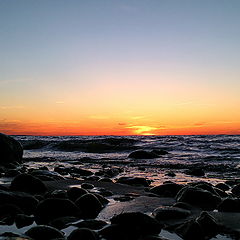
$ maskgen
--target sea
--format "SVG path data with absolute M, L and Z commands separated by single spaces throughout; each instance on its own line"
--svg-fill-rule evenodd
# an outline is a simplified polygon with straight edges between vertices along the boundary
M 24 165 L 28 168 L 39 168 L 45 166 L 52 170 L 58 166 L 69 168 L 72 166 L 90 170 L 96 172 L 104 168 L 122 168 L 119 176 L 140 177 L 147 178 L 153 186 L 158 185 L 166 181 L 171 181 L 184 184 L 195 181 L 206 181 L 214 184 L 228 180 L 238 179 L 240 175 L 240 135 L 209 135 L 145 136 L 27 136 L 12 136 L 23 144 L 24 152 Z M 142 150 L 150 152 L 154 150 L 163 150 L 168 153 L 153 159 L 131 159 L 128 154 L 138 150 Z M 194 169 L 200 169 L 204 172 L 204 176 L 198 176 L 188 173 Z

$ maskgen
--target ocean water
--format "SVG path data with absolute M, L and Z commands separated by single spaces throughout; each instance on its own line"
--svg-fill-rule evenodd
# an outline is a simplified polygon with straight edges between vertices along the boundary
M 34 168 L 42 166 L 47 166 L 50 170 L 57 166 L 61 166 L 68 167 L 75 166 L 96 171 L 103 168 L 110 167 L 121 167 L 123 171 L 121 172 L 120 176 L 145 177 L 152 181 L 152 185 L 156 185 L 169 180 L 174 182 L 183 183 L 201 180 L 215 183 L 230 179 L 235 179 L 239 177 L 240 169 L 240 135 L 192 135 L 190 136 L 14 136 L 14 138 L 20 141 L 24 148 L 24 155 L 25 165 L 30 168 Z M 147 151 L 158 150 L 166 150 L 168 153 L 153 159 L 132 159 L 128 157 L 130 153 L 136 150 L 143 150 Z M 205 172 L 205 176 L 201 177 L 197 177 L 186 174 L 186 170 L 200 168 Z M 177 175 L 171 178 L 167 173 L 170 171 Z

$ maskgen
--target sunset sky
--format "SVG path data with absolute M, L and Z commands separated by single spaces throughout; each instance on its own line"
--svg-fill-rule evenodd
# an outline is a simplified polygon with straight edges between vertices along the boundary
M 0 132 L 8 134 L 57 135 L 136 135 L 201 134 L 240 134 L 240 0 L 133 0 L 14 0 L 0 0 Z

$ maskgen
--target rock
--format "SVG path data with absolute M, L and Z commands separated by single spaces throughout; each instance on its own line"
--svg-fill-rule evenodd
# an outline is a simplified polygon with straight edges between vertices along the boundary
M 81 183 L 81 188 L 86 189 L 93 189 L 94 187 L 94 185 L 89 183 L 83 183 L 82 185 Z
M 187 203 L 183 202 L 177 202 L 172 206 L 175 207 L 188 210 L 190 211 L 194 209 L 195 208 L 191 205 Z
M 219 212 L 240 212 L 240 200 L 238 199 L 227 198 L 225 199 L 221 202 L 217 208 Z
M 204 233 L 199 223 L 194 220 L 189 220 L 191 221 L 188 221 L 178 227 L 177 226 L 176 233 L 179 235 L 185 240 L 205 240 Z
M 34 197 L 26 193 L 20 192 L 11 192 L 0 190 L 0 205 L 7 204 L 11 204 L 15 205 L 21 209 L 25 214 L 32 214 L 35 210 L 38 203 L 38 200 Z
M 102 194 L 96 193 L 92 194 L 95 195 L 99 201 L 100 201 L 103 206 L 107 205 L 109 202 L 109 200 L 101 195 Z
M 17 214 L 23 213 L 22 212 L 22 210 L 18 207 L 16 205 L 10 204 L 4 204 L 0 206 L 0 221 L 3 223 L 5 223 L 9 225 L 13 224 L 15 218 Z
M 70 200 L 74 201 L 78 199 L 79 197 L 83 196 L 83 195 L 88 193 L 88 191 L 82 188 L 74 187 L 72 187 L 67 190 L 67 194 Z
M 198 218 L 196 220 L 200 226 L 203 231 L 204 236 L 209 239 L 210 238 L 214 237 L 218 232 L 219 231 L 219 227 L 214 218 L 210 214 L 206 212 L 202 212 Z
M 130 153 L 128 157 L 130 158 L 139 159 L 152 159 L 160 157 L 156 154 L 156 153 L 144 151 L 145 150 L 137 150 L 139 151 L 135 151 L 131 153 Z
M 178 202 L 185 202 L 191 204 L 191 205 L 199 207 L 205 210 L 212 210 L 216 208 L 218 204 L 221 200 L 221 198 L 215 195 L 208 191 L 193 187 L 186 187 L 179 191 L 179 192 L 176 197 Z
M 94 173 L 89 170 L 79 168 L 73 167 L 71 167 L 69 172 L 72 173 L 77 174 L 81 176 L 89 176 L 94 175 L 92 174 Z
M 205 175 L 205 171 L 204 173 L 203 169 L 199 168 L 193 168 L 195 169 L 190 169 L 185 172 L 185 173 L 189 175 L 194 176 L 200 177 Z
M 49 192 L 48 192 L 43 196 L 46 198 L 64 198 L 62 199 L 68 198 L 67 192 L 64 190 L 54 190 Z
M 214 189 L 218 196 L 222 197 L 220 198 L 225 198 L 229 197 L 228 193 L 227 193 L 224 191 L 218 188 L 214 187 Z
M 112 224 L 105 227 L 99 231 L 100 237 L 101 235 L 103 239 L 110 240 L 137 240 L 140 234 L 137 232 L 132 232 L 131 229 L 128 232 L 123 226 L 116 224 Z
M 18 170 L 14 169 L 10 169 L 6 171 L 4 176 L 7 177 L 15 177 L 20 174 L 22 173 Z
M 91 229 L 85 228 L 81 228 L 73 230 L 69 236 L 68 236 L 67 240 L 96 240 L 98 239 L 98 235 L 93 231 Z
M 0 165 L 8 165 L 9 163 L 20 162 L 22 161 L 23 151 L 22 145 L 16 140 L 14 138 L 1 133 L 0 134 Z
M 228 191 L 230 188 L 227 184 L 223 183 L 218 183 L 215 187 L 223 191 Z
M 237 184 L 237 185 L 233 187 L 231 191 L 235 196 L 240 197 L 240 184 Z
M 79 221 L 81 222 L 70 224 L 79 228 L 88 228 L 94 230 L 98 230 L 102 228 L 108 224 L 105 221 L 92 219 L 88 219 L 87 220 L 83 220 Z
M 165 175 L 171 177 L 175 177 L 177 175 L 172 171 L 167 172 Z
M 62 175 L 67 175 L 68 174 L 70 169 L 63 166 L 58 166 L 54 168 L 54 172 L 56 172 Z
M 103 206 L 102 204 L 97 197 L 93 194 L 87 193 L 76 200 L 76 204 L 80 210 L 83 218 L 95 218 L 103 208 Z
M 78 217 L 66 216 L 67 217 L 62 217 L 54 219 L 53 220 L 49 222 L 49 225 L 60 230 L 66 228 L 73 223 L 79 220 L 79 218 Z
M 149 186 L 149 182 L 144 178 L 138 177 L 121 177 L 117 179 L 116 182 L 118 183 L 130 185 L 137 186 L 135 185 L 139 186 L 143 186 L 147 187 Z
M 31 225 L 34 221 L 34 218 L 30 216 L 28 216 L 24 214 L 17 214 L 15 218 L 15 223 L 18 229 L 19 228 L 20 228 Z
M 179 219 L 188 217 L 191 213 L 189 210 L 187 210 L 180 208 L 176 207 L 162 206 L 157 208 L 153 211 L 153 215 L 159 222 L 162 221 L 172 219 Z
M 59 180 L 64 180 L 65 178 L 56 172 L 47 170 L 43 170 L 39 169 L 37 170 L 35 170 L 31 171 L 31 175 L 35 176 L 36 177 L 40 178 L 44 180 L 44 179 L 48 180 L 46 179 Z
M 13 179 L 10 186 L 10 189 L 14 191 L 18 191 L 25 192 L 33 194 L 42 193 L 46 192 L 47 189 L 44 183 L 39 179 L 31 175 L 27 174 L 20 174 Z
M 140 212 L 127 212 L 115 216 L 111 218 L 111 222 L 112 224 L 116 224 L 122 226 L 126 231 L 127 232 L 134 233 L 138 233 L 143 236 L 145 235 L 154 234 L 159 234 L 161 230 L 162 227 L 160 223 L 153 218 L 147 215 Z
M 46 224 L 53 220 L 54 219 L 62 217 L 71 216 L 80 216 L 80 212 L 77 206 L 71 201 L 67 199 L 50 198 L 44 200 L 39 203 L 37 207 L 35 212 L 36 222 L 39 224 Z
M 105 177 L 100 179 L 97 181 L 102 182 L 109 182 L 113 183 L 113 180 L 109 178 Z
M 159 155 L 165 155 L 169 153 L 165 150 L 161 149 L 155 149 L 151 151 L 151 153 Z
M 56 229 L 52 227 L 44 225 L 40 225 L 33 227 L 26 232 L 25 231 L 25 235 L 30 237 L 34 239 L 35 240 L 50 240 L 58 238 L 62 238 L 64 237 L 63 233 Z
M 154 187 L 150 189 L 150 192 L 158 195 L 162 197 L 175 197 L 178 192 L 183 188 L 183 185 L 178 184 L 174 183 L 167 183 L 165 184 L 164 184 Z

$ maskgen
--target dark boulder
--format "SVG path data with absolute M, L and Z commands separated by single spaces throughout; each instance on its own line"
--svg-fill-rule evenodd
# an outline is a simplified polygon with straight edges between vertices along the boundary
M 44 200 L 39 203 L 36 209 L 35 214 L 36 222 L 39 224 L 46 224 L 50 222 L 51 220 L 62 217 L 69 216 L 79 216 L 80 212 L 77 206 L 71 201 L 67 199 L 50 198 Z
M 55 190 L 47 192 L 44 196 L 46 198 L 61 198 L 65 199 L 63 198 L 68 198 L 67 192 L 64 190 Z
M 199 188 L 191 187 L 186 187 L 179 191 L 179 192 L 176 197 L 178 202 L 185 202 L 194 206 L 200 207 L 201 208 L 205 210 L 211 210 L 215 209 L 221 200 L 221 198 L 208 191 Z
M 217 183 L 219 184 L 215 185 L 215 187 L 223 191 L 228 191 L 230 188 L 227 184 L 223 183 Z
M 221 202 L 217 208 L 219 212 L 240 212 L 240 201 L 239 199 L 227 198 L 225 199 Z
M 73 230 L 68 237 L 67 240 L 97 240 L 98 238 L 98 237 L 97 233 L 90 229 L 86 228 L 80 228 Z
M 8 165 L 9 163 L 20 162 L 21 162 L 23 154 L 23 149 L 21 144 L 16 140 L 14 138 L 1 133 L 0 134 L 0 165 Z
M 137 150 L 139 151 L 135 151 L 131 153 L 130 153 L 128 157 L 130 158 L 139 159 L 151 159 L 158 158 L 159 156 L 159 155 L 153 152 L 149 152 L 142 150 Z
M 52 227 L 44 225 L 40 225 L 33 227 L 26 232 L 25 231 L 25 235 L 30 237 L 34 239 L 35 240 L 50 240 L 59 238 L 63 238 L 64 237 L 63 233 L 56 229 Z
M 79 197 L 83 196 L 83 195 L 88 193 L 88 191 L 82 188 L 76 187 L 72 187 L 68 189 L 67 192 L 68 198 L 73 201 L 77 200 Z
M 206 212 L 202 212 L 198 218 L 196 220 L 201 227 L 203 231 L 204 236 L 208 239 L 215 236 L 217 234 L 219 230 L 219 226 L 213 216 Z
M 81 176 L 89 176 L 93 175 L 93 172 L 89 170 L 79 168 L 73 167 L 71 168 L 70 168 L 69 172 L 72 173 L 77 174 Z
M 69 216 L 65 216 L 67 217 L 62 217 L 54 219 L 53 220 L 49 222 L 49 225 L 60 230 L 66 228 L 73 223 L 79 220 L 79 218 L 77 217 Z
M 100 236 L 107 240 L 138 240 L 140 235 L 141 234 L 137 232 L 133 232 L 132 228 L 131 230 L 130 228 L 128 232 L 128 229 L 124 228 L 124 226 L 117 224 L 112 224 L 105 227 L 99 231 Z
M 58 173 L 53 171 L 51 171 L 44 169 L 45 170 L 41 169 L 39 169 L 31 171 L 31 175 L 32 175 L 41 179 L 44 181 L 48 179 L 51 180 L 51 179 L 54 180 L 64 180 L 65 178 Z
M 81 183 L 81 188 L 86 189 L 93 189 L 94 187 L 94 185 L 89 183 L 83 183 L 82 185 Z
M 185 172 L 187 175 L 196 176 L 196 177 L 200 177 L 205 175 L 205 173 L 202 168 L 192 168 L 194 169 L 190 169 Z
M 19 228 L 20 228 L 31 225 L 34 221 L 34 218 L 30 216 L 23 214 L 17 214 L 15 218 L 15 223 L 18 229 Z
M 153 211 L 153 215 L 157 220 L 161 222 L 162 221 L 172 219 L 180 219 L 188 217 L 191 213 L 189 210 L 187 210 L 180 208 L 176 207 L 162 206 L 157 208 Z
M 158 195 L 162 197 L 175 197 L 176 195 L 184 186 L 179 184 L 173 183 L 167 183 L 165 184 L 161 184 L 163 185 L 156 186 L 150 189 L 150 192 Z
M 10 204 L 2 204 L 4 205 L 0 205 L 0 222 L 3 224 L 5 224 L 9 225 L 13 224 L 15 218 L 17 214 L 23 213 L 22 212 L 22 210 L 18 207 L 16 205 Z
M 122 226 L 127 232 L 138 233 L 143 236 L 145 235 L 154 234 L 159 234 L 161 230 L 162 227 L 160 223 L 155 219 L 147 215 L 140 212 L 127 212 L 115 216 L 111 218 L 111 222 L 112 224 L 116 224 Z
M 103 208 L 103 206 L 102 204 L 97 197 L 93 194 L 87 193 L 76 200 L 76 204 L 80 210 L 81 212 L 81 216 L 84 218 L 95 218 Z
M 42 193 L 46 192 L 47 189 L 44 183 L 39 179 L 31 175 L 27 174 L 20 174 L 13 179 L 10 186 L 10 189 L 14 191 L 18 191 L 25 192 L 33 194 Z
M 165 150 L 161 149 L 155 149 L 151 151 L 151 153 L 159 155 L 165 155 L 169 153 Z
M 240 184 L 237 184 L 237 185 L 233 187 L 231 191 L 235 196 L 240 197 Z
M 130 185 L 137 186 L 143 186 L 147 187 L 149 186 L 149 182 L 144 178 L 140 177 L 121 177 L 117 179 L 116 182 L 118 183 Z
M 191 220 L 184 223 L 178 227 L 177 226 L 176 233 L 179 235 L 185 240 L 205 240 L 204 232 L 199 223 L 194 220 Z
M 21 209 L 25 214 L 32 214 L 35 210 L 38 203 L 38 200 L 34 197 L 29 194 L 22 192 L 11 192 L 0 190 L 0 205 L 7 204 L 11 204 L 15 205 Z

